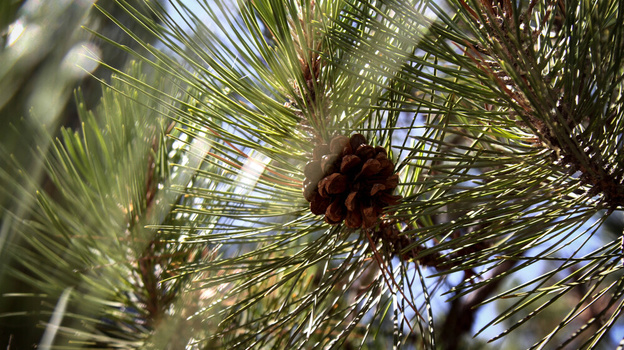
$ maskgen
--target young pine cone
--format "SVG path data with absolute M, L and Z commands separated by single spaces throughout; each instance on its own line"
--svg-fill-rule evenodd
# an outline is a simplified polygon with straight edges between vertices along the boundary
M 325 214 L 325 222 L 332 224 L 338 224 L 344 220 L 347 227 L 354 228 L 369 228 L 375 225 L 386 206 L 393 205 L 402 197 L 391 195 L 398 184 L 398 175 L 394 174 L 394 163 L 388 159 L 386 150 L 382 147 L 374 147 L 368 144 L 366 138 L 362 135 L 357 133 L 349 137 L 340 135 L 333 138 L 329 144 L 318 145 L 313 151 L 313 160 L 306 164 L 304 172 L 306 176 L 303 187 L 303 193 L 306 200 L 310 202 L 310 210 L 317 215 Z

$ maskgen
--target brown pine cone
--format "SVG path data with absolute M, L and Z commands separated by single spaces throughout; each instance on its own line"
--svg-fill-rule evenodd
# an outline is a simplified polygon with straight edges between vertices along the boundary
M 310 210 L 317 215 L 325 214 L 325 221 L 331 224 L 337 224 L 344 221 L 346 226 L 352 228 L 369 228 L 375 225 L 382 214 L 385 207 L 396 204 L 401 197 L 391 194 L 398 185 L 398 175 L 394 174 L 394 163 L 388 159 L 386 150 L 381 146 L 374 147 L 368 144 L 366 138 L 362 135 L 357 133 L 349 137 L 340 135 L 333 138 L 329 144 L 318 145 L 313 151 L 313 160 L 307 163 L 304 170 L 305 178 L 303 189 L 304 196 L 310 203 Z

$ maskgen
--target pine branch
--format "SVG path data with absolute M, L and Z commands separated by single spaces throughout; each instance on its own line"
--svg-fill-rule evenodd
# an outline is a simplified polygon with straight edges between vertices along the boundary
M 62 328 L 65 335 L 123 347 L 151 346 L 245 348 L 296 348 L 389 345 L 434 349 L 450 337 L 442 346 L 457 348 L 460 334 L 470 332 L 480 305 L 505 299 L 514 301 L 486 326 L 517 318 L 498 338 L 517 330 L 582 286 L 588 287 L 583 300 L 550 329 L 536 336 L 536 347 L 547 346 L 562 334 L 573 342 L 589 328 L 598 330 L 580 346 L 591 348 L 613 330 L 624 307 L 618 238 L 591 249 L 606 218 L 622 206 L 622 162 L 621 53 L 623 30 L 618 24 L 624 10 L 608 1 L 580 2 L 449 1 L 446 7 L 430 1 L 279 1 L 197 2 L 197 9 L 175 0 L 172 7 L 191 28 L 188 34 L 156 2 L 143 3 L 154 16 L 119 0 L 128 15 L 167 49 L 150 46 L 121 20 L 101 10 L 147 53 L 131 49 L 99 34 L 99 38 L 131 54 L 165 78 L 166 84 L 152 84 L 130 72 L 117 70 L 112 86 L 118 94 L 100 112 L 123 110 L 134 116 L 165 116 L 173 122 L 145 130 L 116 119 L 112 132 L 92 120 L 79 135 L 66 132 L 48 163 L 52 178 L 65 197 L 61 203 L 39 194 L 36 220 L 27 227 L 35 254 L 24 254 L 22 261 L 35 275 L 29 281 L 58 296 L 66 285 L 78 286 L 74 302 L 87 300 L 85 292 L 96 285 L 98 318 L 75 312 L 76 318 L 88 324 Z M 436 330 L 435 310 L 445 293 L 454 295 L 442 332 Z M 569 331 L 596 300 L 609 300 L 594 318 Z M 67 268 L 80 265 L 81 274 L 53 274 L 42 259 Z M 514 277 L 521 277 L 516 285 L 499 288 Z M 443 282 L 456 276 L 462 280 L 452 285 Z M 92 231 L 112 245 L 99 244 Z M 536 266 L 548 266 L 533 277 Z

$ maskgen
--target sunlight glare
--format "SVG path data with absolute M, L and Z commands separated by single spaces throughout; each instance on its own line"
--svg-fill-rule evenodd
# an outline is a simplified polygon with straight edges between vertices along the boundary
M 235 193 L 240 194 L 247 194 L 251 192 L 271 159 L 260 152 L 252 151 L 246 161 L 237 177 L 236 182 L 238 184 Z

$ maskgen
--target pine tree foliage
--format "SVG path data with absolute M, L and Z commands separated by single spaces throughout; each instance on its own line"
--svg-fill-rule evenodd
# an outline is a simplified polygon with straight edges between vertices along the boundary
M 141 55 L 120 44 L 148 69 L 150 80 L 136 66 L 128 72 L 118 70 L 96 112 L 81 111 L 84 122 L 81 132 L 65 132 L 46 162 L 57 195 L 39 190 L 32 219 L 18 226 L 30 244 L 17 255 L 27 272 L 20 275 L 41 290 L 44 308 L 51 316 L 46 332 L 58 347 L 234 349 L 286 348 L 290 349 L 399 347 L 430 349 L 457 349 L 462 333 L 487 331 L 497 324 L 506 326 L 492 341 L 522 329 L 568 300 L 574 301 L 552 326 L 536 336 L 529 348 L 600 348 L 616 333 L 624 310 L 621 232 L 606 236 L 603 226 L 613 215 L 620 215 L 624 201 L 622 138 L 624 118 L 622 113 L 624 9 L 614 1 L 490 1 L 306 0 L 200 1 L 192 8 L 177 0 L 170 3 L 183 20 L 174 20 L 154 2 L 144 2 L 158 20 L 118 0 L 134 19 L 163 43 L 161 49 L 143 42 L 120 21 L 116 22 L 150 54 Z M 315 148 L 327 143 L 326 156 L 363 154 L 331 141 L 359 133 L 397 166 L 399 202 L 376 214 L 371 225 L 330 224 L 311 212 L 303 193 L 307 163 L 315 159 Z M 471 330 L 476 309 L 491 302 L 506 306 L 480 330 Z M 358 191 L 379 191 L 372 163 L 357 170 Z M 377 208 L 368 200 L 345 199 L 326 211 Z

